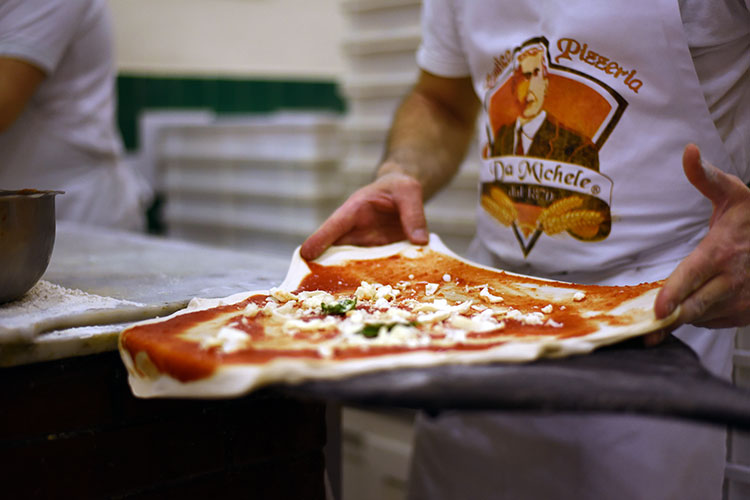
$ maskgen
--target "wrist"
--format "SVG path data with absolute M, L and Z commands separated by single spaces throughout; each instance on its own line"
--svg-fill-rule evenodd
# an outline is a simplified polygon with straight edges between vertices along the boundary
M 390 174 L 408 174 L 404 168 L 398 163 L 393 161 L 384 161 L 377 169 L 375 177 L 378 178 Z
M 376 170 L 375 180 L 387 175 L 400 175 L 407 176 L 415 180 L 421 184 L 422 182 L 422 176 L 417 166 L 411 164 L 393 160 L 384 160 Z

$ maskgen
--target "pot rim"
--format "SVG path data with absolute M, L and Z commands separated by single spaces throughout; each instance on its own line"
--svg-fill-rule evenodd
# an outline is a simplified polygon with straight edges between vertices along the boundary
M 19 198 L 36 198 L 53 197 L 56 195 L 64 194 L 64 191 L 56 190 L 42 190 L 32 189 L 10 190 L 6 190 L 0 189 L 0 199 Z

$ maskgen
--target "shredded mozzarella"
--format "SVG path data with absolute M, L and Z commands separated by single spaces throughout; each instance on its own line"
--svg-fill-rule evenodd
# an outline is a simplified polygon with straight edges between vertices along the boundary
M 218 347 L 225 353 L 230 353 L 245 348 L 250 341 L 250 337 L 246 332 L 230 327 L 222 327 L 215 336 L 207 337 L 201 340 L 200 344 L 201 348 Z
M 375 297 L 376 290 L 375 286 L 364 281 L 362 281 L 360 285 L 355 292 L 355 297 L 360 300 L 369 300 Z
M 297 297 L 300 302 L 300 306 L 305 309 L 319 309 L 324 304 L 328 305 L 336 302 L 335 296 L 327 292 L 318 290 L 316 291 L 309 291 L 301 292 Z
M 497 303 L 505 301 L 502 297 L 493 295 L 489 291 L 489 285 L 484 285 L 481 290 L 479 295 L 486 300 L 491 303 Z
M 394 289 L 391 285 L 380 286 L 376 284 L 375 287 L 376 287 L 375 298 L 383 298 L 387 300 L 392 300 L 396 298 L 400 294 L 400 290 Z
M 388 300 L 382 297 L 378 298 L 374 304 L 374 307 L 378 309 L 387 309 L 391 306 Z
M 320 345 L 317 349 L 319 355 L 324 358 L 331 358 L 333 354 L 333 350 L 330 346 L 324 345 Z
M 280 302 L 286 302 L 291 300 L 295 300 L 298 298 L 290 292 L 275 287 L 270 290 L 270 294 L 272 297 Z
M 257 315 L 260 311 L 260 310 L 259 306 L 255 303 L 250 302 L 252 303 L 248 303 L 246 307 L 244 308 L 243 313 L 244 317 L 249 317 L 251 318 Z
M 330 316 L 328 316 L 322 319 L 316 318 L 307 321 L 299 319 L 288 319 L 282 326 L 283 333 L 289 333 L 322 330 L 324 331 L 333 329 L 337 327 L 337 320 Z
M 450 307 L 444 299 L 434 300 L 433 303 L 434 311 L 417 316 L 417 321 L 423 323 L 439 321 L 446 319 L 455 313 L 459 314 L 468 311 L 471 305 L 471 301 L 466 301 Z
M 505 318 L 517 321 L 523 324 L 528 325 L 543 325 L 545 318 L 544 314 L 540 312 L 533 312 L 525 314 L 515 309 L 509 309 L 505 314 Z

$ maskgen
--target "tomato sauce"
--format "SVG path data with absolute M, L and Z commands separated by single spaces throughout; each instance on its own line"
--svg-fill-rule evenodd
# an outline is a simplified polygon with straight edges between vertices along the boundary
M 227 354 L 216 347 L 202 348 L 198 342 L 181 338 L 190 329 L 211 323 L 211 329 L 229 325 L 245 332 L 256 342 L 265 338 L 262 320 L 255 318 L 240 319 L 247 304 L 254 303 L 262 308 L 269 296 L 260 293 L 236 304 L 182 314 L 163 322 L 140 325 L 125 331 L 122 336 L 122 345 L 135 360 L 137 352 L 144 351 L 158 370 L 184 382 L 208 377 L 220 366 L 226 364 L 264 364 L 280 357 L 293 358 L 346 360 L 422 351 L 473 351 L 486 349 L 507 343 L 507 336 L 520 337 L 553 335 L 559 338 L 582 336 L 597 330 L 596 321 L 581 317 L 578 303 L 571 300 L 553 305 L 553 312 L 545 315 L 563 326 L 531 325 L 518 321 L 506 319 L 504 328 L 483 333 L 474 332 L 467 334 L 468 338 L 485 340 L 479 344 L 457 344 L 449 348 L 436 345 L 415 348 L 377 345 L 362 347 L 334 348 L 331 358 L 325 358 L 314 348 L 291 349 L 251 347 Z M 379 259 L 354 261 L 338 266 L 323 266 L 309 261 L 310 273 L 304 278 L 295 292 L 322 290 L 332 293 L 353 294 L 362 282 L 396 285 L 408 281 L 408 286 L 400 287 L 399 299 L 410 298 L 421 300 L 426 297 L 425 284 L 439 283 L 443 294 L 453 291 L 482 304 L 478 297 L 479 287 L 488 284 L 494 295 L 498 289 L 504 298 L 501 306 L 514 308 L 524 313 L 539 311 L 551 302 L 538 296 L 536 289 L 550 284 L 542 280 L 478 268 L 428 250 L 423 250 L 419 258 L 409 258 L 398 255 Z M 649 283 L 630 287 L 606 287 L 570 284 L 571 294 L 579 290 L 587 295 L 583 303 L 587 310 L 609 310 L 661 284 Z M 335 338 L 337 331 L 296 332 L 293 338 L 315 342 Z M 598 316 L 598 320 L 605 318 L 611 325 L 628 320 L 607 316 Z M 494 336 L 503 340 L 493 341 Z

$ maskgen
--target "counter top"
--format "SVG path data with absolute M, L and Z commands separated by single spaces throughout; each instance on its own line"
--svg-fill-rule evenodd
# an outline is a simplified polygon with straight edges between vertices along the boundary
M 51 262 L 41 280 L 73 290 L 139 304 L 137 313 L 129 316 L 135 319 L 165 315 L 182 308 L 194 297 L 222 297 L 244 291 L 268 289 L 281 283 L 292 255 L 271 255 L 217 248 L 147 235 L 59 222 Z M 9 366 L 95 353 L 116 349 L 118 333 L 133 321 L 120 322 L 129 315 L 122 315 L 115 323 L 100 319 L 87 323 L 76 323 L 78 316 L 70 318 L 64 328 L 41 331 L 32 340 L 24 342 L 0 343 L 0 366 Z

